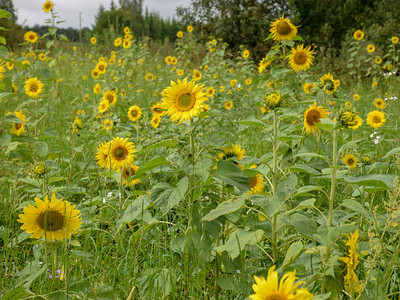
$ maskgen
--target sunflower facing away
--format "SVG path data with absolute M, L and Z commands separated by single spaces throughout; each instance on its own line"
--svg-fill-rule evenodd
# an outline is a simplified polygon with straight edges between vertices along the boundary
M 142 116 L 142 111 L 140 107 L 136 105 L 132 106 L 131 106 L 128 111 L 128 116 L 131 121 L 134 122 L 138 121 Z
M 314 58 L 314 51 L 311 50 L 310 46 L 304 48 L 303 44 L 296 46 L 296 48 L 291 48 L 291 54 L 288 55 L 289 63 L 291 69 L 297 72 L 302 71 L 309 69 L 311 65 Z
M 43 83 L 41 82 L 35 77 L 36 78 L 31 78 L 25 81 L 25 93 L 29 96 L 33 98 L 37 98 L 43 91 Z
M 268 109 L 274 109 L 280 107 L 282 103 L 282 99 L 280 93 L 278 92 L 268 94 L 264 100 L 265 107 Z
M 25 33 L 24 38 L 27 42 L 31 43 L 35 43 L 38 39 L 38 37 L 37 33 L 36 33 L 32 31 L 29 31 Z
M 321 106 L 317 106 L 315 101 L 314 104 L 307 109 L 304 114 L 304 126 L 308 135 L 311 131 L 315 136 L 316 131 L 320 133 L 320 129 L 314 124 L 320 123 L 320 119 L 324 118 L 328 118 L 326 116 L 330 113 Z
M 10 132 L 18 136 L 20 136 L 24 131 L 24 127 L 27 120 L 25 116 L 22 112 L 22 110 L 18 111 L 20 112 L 16 111 L 14 113 L 15 117 L 16 117 L 21 120 L 21 123 L 12 122 L 12 127 L 10 128 Z M 7 113 L 7 115 L 11 114 L 13 113 Z
M 275 266 L 272 266 L 268 271 L 268 275 L 267 279 L 260 277 L 254 276 L 256 283 L 252 285 L 252 289 L 254 290 L 255 294 L 250 295 L 248 299 L 255 300 L 311 300 L 313 296 L 306 288 L 298 288 L 298 286 L 305 282 L 300 281 L 295 284 L 294 283 L 297 278 L 295 275 L 295 271 L 284 274 L 278 284 L 278 273 L 275 269 Z
M 245 149 L 241 148 L 242 147 L 236 144 L 233 146 L 229 147 L 225 147 L 221 149 L 223 151 L 219 153 L 217 158 L 216 159 L 217 161 L 224 160 L 228 160 L 232 158 L 236 158 L 239 161 L 243 158 L 245 157 Z M 237 165 L 243 170 L 245 168 L 240 164 Z M 234 163 L 236 164 L 235 160 Z
M 354 130 L 361 126 L 363 122 L 362 118 L 355 112 L 350 108 L 352 107 L 347 107 L 345 108 L 340 110 L 338 114 L 338 122 L 340 123 L 342 127 L 352 129 Z
M 110 161 L 108 158 L 108 156 L 110 148 L 110 142 L 104 142 L 97 147 L 97 152 L 96 156 L 97 164 L 101 167 L 110 169 Z
M 24 224 L 20 227 L 28 233 L 32 233 L 31 238 L 44 238 L 48 241 L 53 239 L 58 240 L 69 239 L 71 235 L 77 233 L 79 228 L 82 223 L 81 220 L 80 211 L 75 208 L 70 202 L 59 199 L 53 193 L 50 202 L 47 195 L 43 200 L 35 197 L 35 205 L 28 204 L 28 206 L 23 208 L 23 214 L 20 214 L 17 221 Z
M 259 62 L 258 71 L 260 75 L 270 64 L 271 64 L 274 59 L 274 57 L 269 57 L 268 54 Z
M 316 87 L 316 85 L 314 84 L 309 83 L 305 83 L 303 86 L 303 88 L 304 92 L 308 94 L 309 93 L 310 93 L 312 89 Z
M 338 88 L 340 84 L 340 81 L 338 80 L 334 80 L 332 75 L 329 72 L 328 74 L 324 74 L 320 79 L 320 87 L 328 94 L 332 94 L 337 91 Z
M 357 165 L 356 166 L 357 162 L 357 158 L 354 155 L 350 154 L 346 154 L 342 159 L 343 163 L 350 167 L 351 169 L 355 169 Z
M 290 19 L 284 18 L 284 14 L 280 19 L 276 19 L 275 21 L 271 23 L 271 27 L 270 31 L 274 40 L 280 41 L 285 40 L 290 40 L 295 36 L 297 35 L 297 28 L 291 23 Z
M 54 5 L 53 4 L 51 1 L 46 1 L 43 5 L 43 11 L 47 13 L 51 11 Z
M 364 38 L 364 34 L 363 31 L 359 30 L 356 30 L 353 35 L 354 39 L 358 41 L 362 40 Z
M 386 121 L 386 118 L 385 113 L 380 111 L 374 110 L 369 113 L 367 117 L 367 124 L 374 128 L 375 129 L 380 127 L 383 126 Z
M 134 144 L 128 141 L 128 138 L 123 139 L 118 137 L 116 137 L 111 141 L 110 145 L 107 160 L 109 158 L 111 166 L 114 170 L 119 171 L 124 168 L 132 164 L 135 158 L 134 151 L 135 153 Z
M 177 83 L 171 80 L 171 86 L 166 88 L 162 93 L 163 97 L 163 106 L 172 121 L 179 121 L 179 125 L 184 121 L 190 120 L 194 117 L 200 114 L 203 103 L 208 100 L 206 96 L 203 91 L 204 89 L 203 85 L 196 84 L 195 80 L 187 81 L 187 77 L 183 81 L 177 80 Z

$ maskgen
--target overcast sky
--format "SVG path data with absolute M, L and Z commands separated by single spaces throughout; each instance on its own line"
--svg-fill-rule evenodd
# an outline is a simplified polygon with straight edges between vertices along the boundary
M 79 28 L 79 12 L 82 12 L 82 27 L 87 27 L 91 28 L 94 23 L 94 18 L 101 3 L 107 10 L 109 7 L 112 0 L 51 0 L 54 4 L 54 9 L 58 14 L 61 20 L 65 20 L 66 22 L 59 25 L 59 27 L 70 27 Z M 45 19 L 50 17 L 42 9 L 43 3 L 47 0 L 13 0 L 14 6 L 17 10 L 18 20 L 18 24 L 31 26 L 36 24 L 45 25 Z M 143 8 L 147 6 L 150 12 L 154 11 L 159 12 L 162 17 L 173 17 L 176 12 L 176 7 L 182 5 L 187 6 L 190 4 L 190 0 L 144 0 Z M 119 0 L 114 0 L 116 4 Z

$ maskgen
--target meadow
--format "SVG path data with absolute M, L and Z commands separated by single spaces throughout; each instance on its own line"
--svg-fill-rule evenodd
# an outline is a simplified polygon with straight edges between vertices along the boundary
M 265 29 L 274 44 L 261 61 L 256 61 L 246 47 L 232 54 L 222 40 L 213 37 L 205 44 L 198 40 L 195 28 L 189 25 L 178 32 L 174 48 L 154 45 L 147 39 L 135 40 L 129 27 L 106 38 L 93 36 L 88 44 L 71 43 L 57 33 L 57 15 L 50 0 L 43 5 L 53 26 L 44 37 L 27 31 L 24 44 L 12 54 L 4 46 L 0 50 L 0 233 L 1 261 L 0 294 L 3 299 L 226 299 L 280 300 L 293 299 L 399 299 L 400 292 L 400 230 L 400 161 L 398 88 L 399 40 L 395 33 L 384 48 L 375 47 L 359 29 L 349 39 L 347 61 L 341 62 L 348 69 L 343 78 L 317 67 L 314 60 L 320 60 L 318 46 L 303 45 L 300 26 L 283 15 Z M 9 17 L 2 10 L 0 17 Z

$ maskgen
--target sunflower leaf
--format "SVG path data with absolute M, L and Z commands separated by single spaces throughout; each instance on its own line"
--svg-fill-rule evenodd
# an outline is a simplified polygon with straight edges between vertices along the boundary
M 222 160 L 217 163 L 217 171 L 215 175 L 216 178 L 226 183 L 236 187 L 242 192 L 246 191 L 250 189 L 249 182 L 249 178 L 243 174 L 242 170 L 234 163 L 230 161 L 224 161 Z
M 244 204 L 245 200 L 243 198 L 239 198 L 238 200 L 230 202 L 226 202 L 219 204 L 216 208 L 212 210 L 205 216 L 203 218 L 204 221 L 211 221 L 223 215 L 225 215 L 236 211 L 241 208 Z

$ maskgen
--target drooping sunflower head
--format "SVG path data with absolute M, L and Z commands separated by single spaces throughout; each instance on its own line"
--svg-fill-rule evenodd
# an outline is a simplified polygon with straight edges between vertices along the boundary
M 314 53 L 309 46 L 304 48 L 303 44 L 296 46 L 296 48 L 291 48 L 291 54 L 288 55 L 289 63 L 291 69 L 297 72 L 302 71 L 309 69 L 311 65 L 314 58 Z
M 354 130 L 361 126 L 363 122 L 362 118 L 350 107 L 346 107 L 339 110 L 337 117 L 338 122 L 340 123 L 342 127 L 352 129 Z
M 116 137 L 111 141 L 108 156 L 110 160 L 111 166 L 114 170 L 119 171 L 124 168 L 132 164 L 135 158 L 134 151 L 135 153 L 134 144 L 128 141 L 128 138 L 123 139 L 118 137 Z
M 309 83 L 305 83 L 303 86 L 303 88 L 304 92 L 308 94 L 309 93 L 310 93 L 312 89 L 316 87 L 316 85 L 314 84 Z
M 274 57 L 269 57 L 268 53 L 259 63 L 258 71 L 260 75 L 273 61 L 274 59 Z
M 183 81 L 177 80 L 177 83 L 171 81 L 171 86 L 164 89 L 162 93 L 163 97 L 163 108 L 166 109 L 166 113 L 172 121 L 179 121 L 179 125 L 184 121 L 190 120 L 197 116 L 201 113 L 201 109 L 204 102 L 208 100 L 204 93 L 204 89 L 203 85 L 196 84 L 195 80 L 188 82 L 186 77 Z
M 292 24 L 290 19 L 286 18 L 285 18 L 283 14 L 280 19 L 276 19 L 275 21 L 271 23 L 271 27 L 270 31 L 272 35 L 274 40 L 279 41 L 286 40 L 290 40 L 295 36 L 297 35 L 297 28 Z
M 329 73 L 328 74 L 324 74 L 320 79 L 319 86 L 328 94 L 332 94 L 336 92 L 340 84 L 340 81 L 338 80 L 334 80 L 333 76 Z
M 232 109 L 233 105 L 233 102 L 231 100 L 227 100 L 224 105 L 224 107 L 227 111 L 228 110 Z
M 133 179 L 139 167 L 135 165 L 130 165 L 123 169 L 122 174 L 123 180 L 123 184 L 126 186 L 133 186 L 139 183 L 140 181 L 140 179 Z
M 375 107 L 379 109 L 383 109 L 386 108 L 386 102 L 381 98 L 377 98 L 376 100 L 375 98 L 374 105 Z
M 75 208 L 70 202 L 59 199 L 53 193 L 50 202 L 47 195 L 43 200 L 35 197 L 35 205 L 28 204 L 28 206 L 23 208 L 23 214 L 19 215 L 18 222 L 22 223 L 21 229 L 25 230 L 27 233 L 31 233 L 31 238 L 44 238 L 48 241 L 53 239 L 58 240 L 70 239 L 71 235 L 77 233 L 79 228 L 82 223 L 81 220 L 80 211 Z
M 29 31 L 25 33 L 24 38 L 27 42 L 32 43 L 36 43 L 37 39 L 38 41 L 38 37 L 37 33 L 36 33 L 32 31 Z
M 242 147 L 236 144 L 233 146 L 229 147 L 225 147 L 221 149 L 223 151 L 219 153 L 217 158 L 216 159 L 217 161 L 224 160 L 229 160 L 233 158 L 239 161 L 246 156 L 245 155 L 245 149 L 241 148 Z M 238 164 L 238 165 L 242 170 L 244 167 L 242 165 Z M 234 160 L 233 160 L 236 165 L 238 163 Z
M 356 30 L 353 35 L 354 39 L 358 41 L 362 40 L 364 37 L 364 32 L 360 30 Z
M 111 90 L 104 91 L 102 99 L 107 101 L 109 106 L 111 105 L 115 105 L 117 102 L 117 94 L 116 92 Z
M 330 113 L 321 106 L 317 106 L 315 101 L 313 105 L 312 105 L 305 111 L 304 116 L 304 126 L 308 135 L 311 131 L 315 136 L 316 132 L 320 132 L 320 129 L 315 125 L 319 123 L 320 123 L 322 118 L 327 118 L 326 116 Z
M 372 53 L 375 51 L 375 46 L 373 44 L 369 44 L 366 49 L 367 49 L 367 52 Z
M 380 127 L 383 126 L 386 121 L 386 117 L 384 112 L 379 111 L 375 110 L 370 112 L 367 117 L 367 124 L 371 126 L 371 127 L 375 129 Z
M 259 194 L 263 191 L 264 187 L 264 180 L 262 175 L 260 174 L 255 175 L 257 176 L 251 177 L 249 179 L 249 184 L 250 190 L 246 193 L 249 195 L 255 194 Z M 253 169 L 257 167 L 256 165 L 252 165 L 249 169 Z
M 268 275 L 267 279 L 260 277 L 254 276 L 255 281 L 256 283 L 252 285 L 252 289 L 256 293 L 249 296 L 249 300 L 287 300 L 291 299 L 304 300 L 311 300 L 313 296 L 306 288 L 298 288 L 298 286 L 305 282 L 301 282 L 294 283 L 297 278 L 295 275 L 295 271 L 284 274 L 279 283 L 278 271 L 275 271 L 275 266 L 272 266 L 268 271 Z
M 134 122 L 138 121 L 142 116 L 142 111 L 140 107 L 136 105 L 132 106 L 131 106 L 128 111 L 128 116 L 131 121 Z
M 25 81 L 25 93 L 29 96 L 33 98 L 37 98 L 43 91 L 43 83 L 40 81 L 35 77 L 36 78 L 31 78 Z
M 357 158 L 354 155 L 350 154 L 346 154 L 342 159 L 343 163 L 350 167 L 351 169 L 355 169 L 357 165 L 356 166 L 357 162 Z
M 53 4 L 51 1 L 46 1 L 43 5 L 43 11 L 47 13 L 51 11 L 54 5 Z
M 280 94 L 279 92 L 275 92 L 267 95 L 264 100 L 264 106 L 268 109 L 274 109 L 280 107 L 282 103 L 282 99 Z

